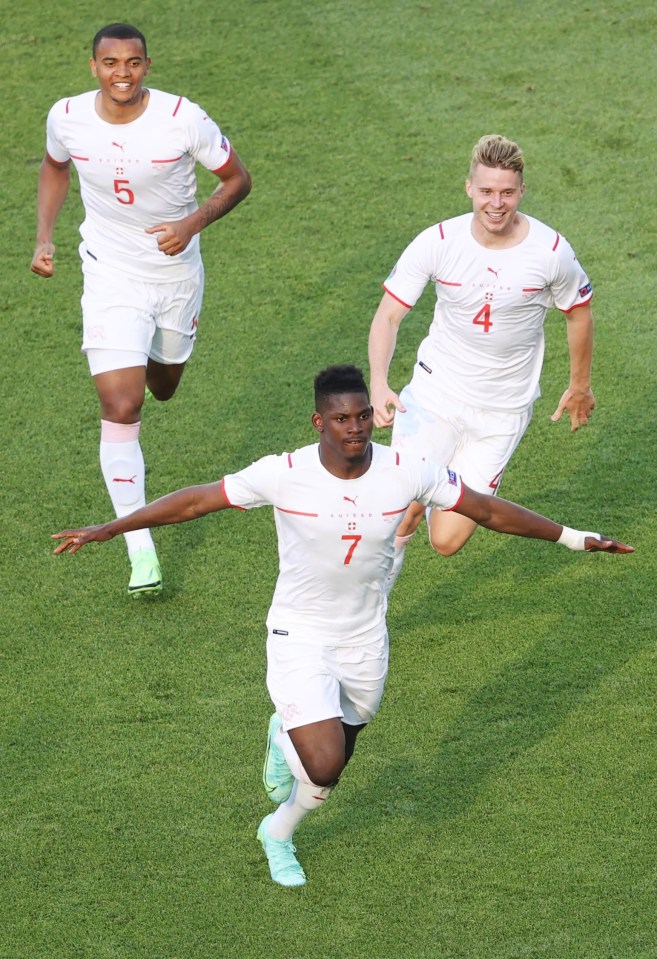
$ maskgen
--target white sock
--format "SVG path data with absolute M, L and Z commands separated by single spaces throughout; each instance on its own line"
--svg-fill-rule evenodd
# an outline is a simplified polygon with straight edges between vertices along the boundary
M 311 781 L 306 772 L 304 767 L 288 733 L 279 726 L 274 738 L 274 743 L 280 748 L 284 755 L 285 759 L 292 774 L 295 779 L 311 784 Z
M 145 468 L 143 456 L 139 441 L 140 423 L 124 424 L 101 420 L 100 457 L 101 469 L 116 516 L 120 518 L 131 513 L 145 504 Z M 132 556 L 137 550 L 145 548 L 155 548 L 149 529 L 145 529 L 124 534 L 129 555 Z
M 319 787 L 313 784 L 296 780 L 290 796 L 286 802 L 281 804 L 272 816 L 267 825 L 267 832 L 271 838 L 279 840 L 290 840 L 295 830 L 300 823 L 308 814 L 322 805 L 334 789 L 334 786 Z
M 395 549 L 393 563 L 386 579 L 385 584 L 385 588 L 386 594 L 389 594 L 398 577 L 402 567 L 404 559 L 406 545 L 415 533 L 412 533 L 405 536 L 396 536 L 394 542 Z

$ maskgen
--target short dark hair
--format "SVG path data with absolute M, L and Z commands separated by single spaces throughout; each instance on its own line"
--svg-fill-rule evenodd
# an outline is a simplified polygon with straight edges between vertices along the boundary
M 349 393 L 363 393 L 369 398 L 369 394 L 362 370 L 352 365 L 346 364 L 330 366 L 318 373 L 314 380 L 315 402 L 316 409 L 325 404 L 328 397 L 338 394 Z
M 143 34 L 136 28 L 130 24 L 122 23 L 114 23 L 101 28 L 96 34 L 92 43 L 92 56 L 95 60 L 98 46 L 101 40 L 105 38 L 119 39 L 123 40 L 130 39 L 137 39 L 141 41 L 146 58 L 147 52 L 146 40 Z

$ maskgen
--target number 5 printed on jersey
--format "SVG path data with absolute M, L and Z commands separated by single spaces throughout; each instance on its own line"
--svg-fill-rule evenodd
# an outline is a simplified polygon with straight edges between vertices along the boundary
M 114 179 L 114 191 L 119 202 L 125 205 L 129 205 L 134 204 L 135 200 L 134 192 L 130 189 L 128 185 L 130 181 L 126 179 Z

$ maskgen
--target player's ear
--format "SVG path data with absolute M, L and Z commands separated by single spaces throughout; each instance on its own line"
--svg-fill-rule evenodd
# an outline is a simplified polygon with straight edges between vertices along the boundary
M 311 418 L 311 422 L 314 429 L 320 434 L 324 430 L 322 417 L 320 413 L 314 412 Z
M 97 77 L 96 65 L 95 60 L 94 58 L 90 58 L 89 63 L 91 73 L 93 77 Z

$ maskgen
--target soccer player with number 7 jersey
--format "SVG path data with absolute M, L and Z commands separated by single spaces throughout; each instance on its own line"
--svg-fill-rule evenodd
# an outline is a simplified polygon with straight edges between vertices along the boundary
M 498 490 L 504 469 L 530 422 L 533 403 L 537 399 L 544 352 L 544 319 L 553 305 L 566 315 L 571 379 L 551 419 L 558 421 L 567 410 L 573 431 L 588 423 L 595 403 L 590 384 L 593 341 L 592 288 L 569 243 L 558 232 L 517 210 L 525 190 L 523 154 L 517 144 L 497 134 L 482 137 L 473 149 L 466 191 L 472 202 L 472 212 L 446 220 L 424 230 L 407 247 L 383 285 L 385 291 L 370 328 L 369 354 L 375 426 L 393 427 L 392 447 L 452 465 L 472 489 L 493 494 Z M 411 382 L 397 395 L 387 382 L 400 324 L 430 282 L 435 286 L 436 300 L 433 322 L 419 348 Z M 460 550 L 477 527 L 468 517 L 433 510 L 428 520 L 432 548 L 446 557 Z M 396 559 L 389 586 L 399 571 L 406 544 L 423 518 L 424 507 L 414 503 L 398 532 Z
M 70 185 L 71 163 L 76 167 L 85 214 L 79 249 L 84 277 L 82 350 L 86 355 L 101 405 L 100 459 L 102 472 L 116 515 L 121 517 L 145 504 L 145 468 L 139 437 L 146 387 L 156 399 L 166 401 L 174 395 L 195 342 L 205 282 L 198 235 L 203 229 L 232 210 L 251 190 L 250 175 L 217 124 L 197 105 L 182 97 L 143 86 L 151 64 L 143 34 L 130 24 L 112 24 L 99 30 L 94 39 L 90 67 L 100 89 L 57 101 L 48 114 L 46 151 L 39 176 L 37 240 L 31 270 L 44 278 L 54 275 L 53 232 Z M 149 529 L 125 535 L 132 570 L 128 590 L 135 598 L 161 592 L 161 570 Z M 197 202 L 195 169 L 197 162 L 216 175 L 221 183 L 200 207 Z
M 456 472 L 442 465 L 371 442 L 373 413 L 362 371 L 352 366 L 334 366 L 315 377 L 315 409 L 311 421 L 319 441 L 288 453 L 266 456 L 221 480 L 173 492 L 128 516 L 101 525 L 61 531 L 52 537 L 60 541 L 54 553 L 76 552 L 89 542 L 103 542 L 127 531 L 194 520 L 211 512 L 273 506 L 278 539 L 279 573 L 267 620 L 267 686 L 276 711 L 269 722 L 263 781 L 268 798 L 279 807 L 263 818 L 257 831 L 274 882 L 287 887 L 301 886 L 307 881 L 292 839 L 304 817 L 324 806 L 353 752 L 357 736 L 378 711 L 388 669 L 387 598 L 385 586 L 393 560 L 395 532 L 413 500 L 467 517 L 473 522 L 498 532 L 557 542 L 573 550 L 631 554 L 633 548 L 599 534 L 571 529 L 513 503 L 469 489 Z

